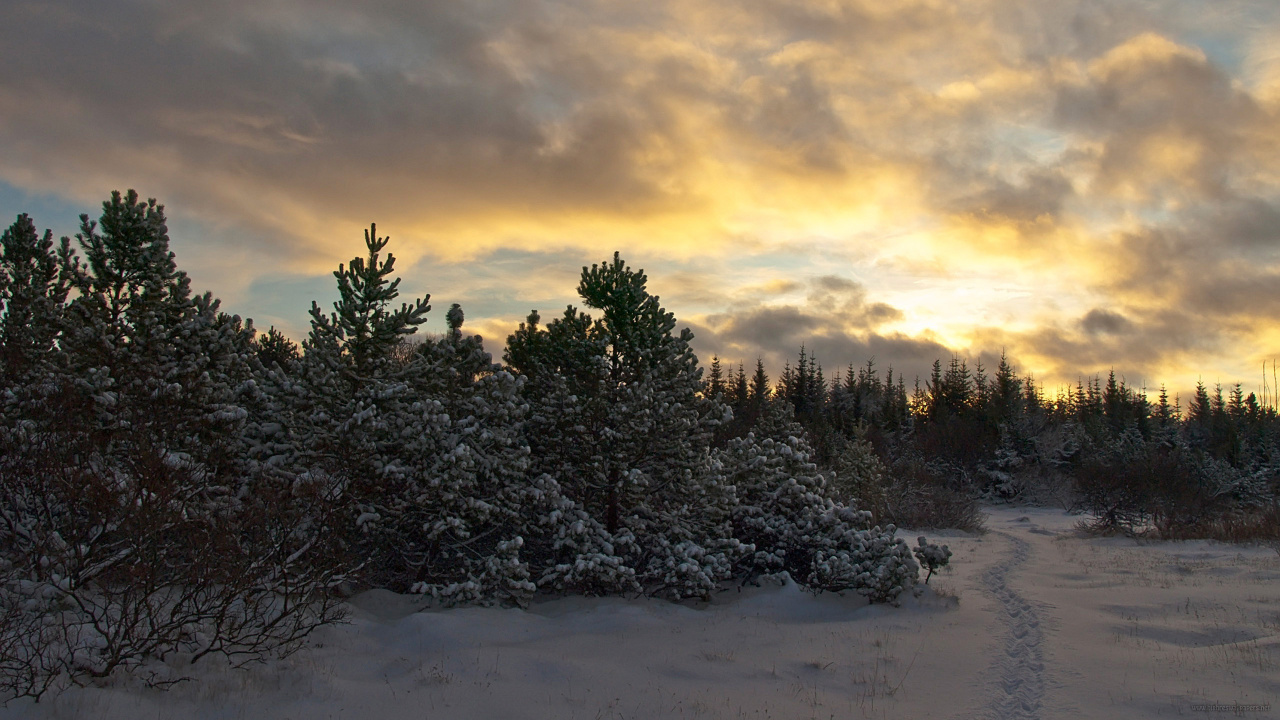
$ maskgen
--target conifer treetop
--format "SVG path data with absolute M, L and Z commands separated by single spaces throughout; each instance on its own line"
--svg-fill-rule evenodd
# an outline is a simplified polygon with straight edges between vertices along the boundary
M 100 222 L 91 221 L 86 213 L 81 215 L 81 232 L 76 236 L 83 251 L 88 273 L 80 272 L 77 281 L 82 295 L 97 295 L 113 318 L 119 318 L 132 305 L 165 302 L 181 305 L 190 298 L 190 280 L 185 272 L 178 270 L 174 254 L 170 251 L 164 207 L 153 198 L 141 203 L 136 191 L 131 189 L 124 195 L 115 190 L 104 204 Z
M 0 356 L 5 366 L 0 372 L 22 370 L 52 348 L 60 327 L 61 311 L 70 289 L 69 277 L 65 268 L 72 266 L 68 238 L 63 238 L 62 245 L 56 252 L 51 231 L 46 230 L 42 237 L 37 231 L 34 223 L 28 215 L 22 214 L 0 236 Z
M 618 362 L 633 363 L 639 360 L 638 355 L 642 348 L 655 344 L 659 338 L 668 334 L 674 329 L 676 322 L 674 314 L 659 306 L 659 298 L 647 292 L 647 277 L 643 270 L 632 271 L 620 257 L 620 253 L 615 252 L 612 261 L 593 265 L 589 268 L 584 266 L 578 292 L 587 307 L 603 311 L 602 324 L 612 346 L 615 369 Z M 650 333 L 653 337 L 640 337 Z
M 428 294 L 410 304 L 402 303 L 399 309 L 392 309 L 391 304 L 399 295 L 400 278 L 389 279 L 394 271 L 395 256 L 388 252 L 384 261 L 380 254 L 390 241 L 389 237 L 378 238 L 375 223 L 364 234 L 368 258 L 355 257 L 346 265 L 340 264 L 334 275 L 337 280 L 340 297 L 334 304 L 334 313 L 328 318 L 323 318 L 317 306 L 313 304 L 313 334 L 333 333 L 343 343 L 358 371 L 362 371 L 386 357 L 403 336 L 411 335 L 426 320 L 425 315 L 430 309 Z

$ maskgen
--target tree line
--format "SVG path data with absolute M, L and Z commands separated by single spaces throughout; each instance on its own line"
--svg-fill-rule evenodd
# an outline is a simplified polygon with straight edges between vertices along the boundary
M 786 403 L 814 446 L 817 464 L 853 479 L 882 477 L 879 483 L 853 482 L 846 501 L 875 511 L 876 518 L 916 527 L 972 525 L 978 500 L 1056 502 L 1069 509 L 1090 511 L 1098 531 L 1154 532 L 1167 537 L 1275 538 L 1280 530 L 1280 420 L 1275 409 L 1238 384 L 1208 388 L 1200 382 L 1185 407 L 1162 386 L 1155 400 L 1114 375 L 1081 380 L 1049 397 L 1030 375 L 1019 375 L 1003 353 L 994 373 L 954 356 L 947 365 L 936 359 L 929 376 L 908 390 L 904 377 L 890 369 L 880 376 L 873 360 L 826 377 L 820 364 L 802 346 L 795 364 L 790 363 L 772 386 L 759 360 L 748 384 L 742 365 L 725 373 L 718 357 L 711 362 L 706 392 L 724 397 L 736 416 L 726 436 L 744 433 L 769 397 Z

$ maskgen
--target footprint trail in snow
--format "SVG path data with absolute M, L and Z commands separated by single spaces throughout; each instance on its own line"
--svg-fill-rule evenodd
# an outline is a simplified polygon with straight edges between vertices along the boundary
M 997 610 L 1004 630 L 1003 644 L 992 667 L 991 697 L 983 716 L 1000 720 L 1034 720 L 1040 718 L 1045 688 L 1041 621 L 1034 607 L 1008 584 L 1008 575 L 1029 558 L 1031 548 L 1027 542 L 1008 533 L 996 531 L 998 535 L 1010 541 L 1014 550 L 1009 558 L 986 571 L 983 576 L 984 587 L 998 602 Z

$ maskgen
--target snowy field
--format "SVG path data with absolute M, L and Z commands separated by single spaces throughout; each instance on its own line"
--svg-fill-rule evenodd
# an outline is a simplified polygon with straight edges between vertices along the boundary
M 72 690 L 36 705 L 16 700 L 0 711 L 0 720 L 15 718 L 298 718 L 993 718 L 1280 717 L 1280 557 L 1275 549 L 1204 542 L 1154 543 L 1079 537 L 1072 528 L 1078 519 L 1054 510 L 997 508 L 990 511 L 986 535 L 929 534 L 955 551 L 950 570 L 934 578 L 924 596 L 905 600 L 902 607 L 868 606 L 857 596 L 809 595 L 793 585 L 730 590 L 708 605 L 620 599 L 570 599 L 539 602 L 527 611 L 477 608 L 417 612 L 413 599 L 377 591 L 354 598 L 349 624 L 324 629 L 296 656 L 238 671 L 212 664 L 168 669 L 194 679 L 163 691 L 121 683 Z

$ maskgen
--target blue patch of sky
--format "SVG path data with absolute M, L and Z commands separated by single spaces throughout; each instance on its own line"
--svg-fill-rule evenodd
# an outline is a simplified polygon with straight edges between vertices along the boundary
M 326 312 L 331 312 L 338 295 L 336 281 L 331 273 L 317 276 L 272 274 L 258 277 L 251 282 L 246 290 L 243 304 L 249 311 L 241 314 L 254 318 L 255 326 L 263 331 L 272 325 L 296 339 L 302 339 L 309 329 L 309 311 L 314 300 Z
M 993 140 L 1001 161 L 1013 160 L 1013 162 L 1001 162 L 999 166 L 1006 169 L 1013 175 L 1021 173 L 1025 168 L 1025 161 L 1032 161 L 1040 165 L 1051 165 L 1066 152 L 1069 146 L 1067 134 L 1041 126 L 1029 124 L 1004 123 L 993 131 Z M 1005 176 L 1006 181 L 1015 182 L 1020 178 L 1013 176 Z
M 1248 43 L 1251 34 L 1263 28 L 1280 26 L 1280 3 L 1254 0 L 1222 0 L 1210 3 L 1199 0 L 1189 0 L 1182 5 L 1176 40 L 1200 48 L 1212 62 L 1234 77 L 1240 77 L 1244 72 L 1250 49 Z
M 86 212 L 95 219 L 100 213 L 100 205 L 85 206 L 52 194 L 32 193 L 0 180 L 0 216 L 3 220 L 4 227 L 11 225 L 18 215 L 25 213 L 31 217 L 40 231 L 51 229 L 56 237 L 68 236 L 73 237 L 79 229 L 79 215 Z
M 1222 68 L 1231 76 L 1238 77 L 1242 75 L 1247 53 L 1247 48 L 1238 35 L 1225 36 L 1218 34 L 1206 34 L 1191 32 L 1184 36 L 1184 41 L 1201 49 L 1212 63 Z
M 397 274 L 404 278 L 401 287 L 403 297 L 430 293 L 432 309 L 423 328 L 426 332 L 444 332 L 445 314 L 450 305 L 458 302 L 469 320 L 502 317 L 523 317 L 536 308 L 545 322 L 559 315 L 568 303 L 581 304 L 575 292 L 581 267 L 592 262 L 589 256 L 578 250 L 533 251 L 513 248 L 501 248 L 458 263 L 445 263 L 432 256 L 425 256 L 412 266 L 398 267 Z M 531 276 L 546 282 L 528 282 Z M 604 257 L 593 259 L 600 262 Z

